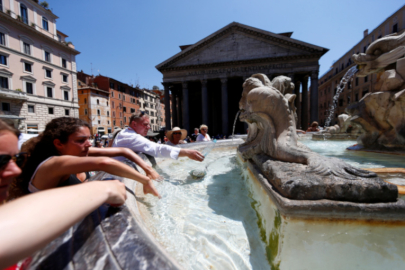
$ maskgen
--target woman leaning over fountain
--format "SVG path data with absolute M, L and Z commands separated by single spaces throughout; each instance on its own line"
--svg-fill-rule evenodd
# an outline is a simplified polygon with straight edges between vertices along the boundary
M 159 197 L 158 193 L 149 177 L 141 174 L 127 165 L 106 156 L 105 155 L 116 156 L 120 150 L 108 149 L 92 148 L 89 141 L 90 131 L 88 124 L 84 121 L 76 118 L 64 117 L 54 119 L 46 125 L 45 131 L 39 136 L 35 138 L 25 147 L 30 156 L 25 166 L 21 175 L 16 181 L 11 190 L 12 197 L 18 197 L 22 195 L 52 188 L 77 184 L 87 181 L 89 177 L 88 171 L 104 171 L 111 174 L 128 178 L 133 179 L 143 184 L 143 188 L 144 194 L 149 193 Z M 93 157 L 93 155 L 104 155 L 100 156 Z
M 94 181 L 80 185 L 49 190 L 26 196 L 0 206 L 0 270 L 10 266 L 27 257 L 47 244 L 98 207 L 104 203 L 119 205 L 124 204 L 126 197 L 125 185 L 117 180 L 110 181 Z M 21 172 L 21 168 L 27 156 L 23 153 L 18 153 L 18 140 L 19 132 L 0 120 L 0 204 L 6 199 L 9 186 L 13 178 L 17 177 Z M 28 263 L 29 259 L 24 261 Z

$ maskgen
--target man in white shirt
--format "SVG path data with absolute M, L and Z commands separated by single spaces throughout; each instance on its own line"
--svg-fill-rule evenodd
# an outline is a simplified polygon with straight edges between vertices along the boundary
M 178 157 L 186 156 L 191 159 L 198 161 L 203 161 L 204 157 L 199 151 L 190 149 L 183 149 L 162 144 L 158 144 L 150 141 L 144 137 L 147 133 L 150 128 L 150 120 L 148 115 L 143 112 L 139 111 L 131 116 L 130 121 L 129 127 L 125 129 L 118 133 L 113 143 L 112 147 L 126 147 L 136 152 L 140 152 L 148 154 L 155 157 L 160 157 L 167 158 L 178 159 Z M 116 157 L 116 159 L 122 161 L 126 159 L 123 157 Z

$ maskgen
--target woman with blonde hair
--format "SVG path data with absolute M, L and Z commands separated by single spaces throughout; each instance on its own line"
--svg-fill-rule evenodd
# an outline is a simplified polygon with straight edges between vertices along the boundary
M 211 139 L 207 132 L 208 132 L 208 126 L 204 124 L 203 123 L 200 127 L 200 134 L 198 136 L 196 141 L 198 142 L 205 141 L 211 141 Z

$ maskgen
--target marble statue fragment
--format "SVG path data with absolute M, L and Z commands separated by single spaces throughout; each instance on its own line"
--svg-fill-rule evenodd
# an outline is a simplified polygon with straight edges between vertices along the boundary
M 245 160 L 253 160 L 266 177 L 279 193 L 290 199 L 313 200 L 326 199 L 357 202 L 391 202 L 396 200 L 398 192 L 396 186 L 385 182 L 374 173 L 355 168 L 339 159 L 325 157 L 311 151 L 297 140 L 295 110 L 294 101 L 295 95 L 288 93 L 284 95 L 277 87 L 284 84 L 272 84 L 264 74 L 254 74 L 243 83 L 243 90 L 239 105 L 241 111 L 239 119 L 249 124 L 249 132 L 245 143 L 239 146 L 238 151 Z

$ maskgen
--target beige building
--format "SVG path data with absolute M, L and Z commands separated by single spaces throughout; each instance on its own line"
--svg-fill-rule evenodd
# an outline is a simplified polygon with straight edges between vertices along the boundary
M 56 23 L 57 16 L 48 9 L 43 7 L 33 0 L 1 0 L 0 25 L 0 119 L 12 119 L 15 125 L 23 132 L 35 133 L 44 129 L 47 122 L 54 118 L 62 116 L 71 116 L 78 117 L 78 110 L 76 80 L 76 62 L 75 57 L 79 53 L 70 42 L 66 42 L 66 35 L 57 30 Z
M 319 78 L 319 91 L 318 95 L 319 105 L 319 122 L 321 126 L 323 126 L 329 114 L 329 110 L 333 103 L 333 99 L 341 80 L 345 74 L 354 64 L 351 59 L 351 55 L 365 52 L 368 46 L 374 41 L 386 35 L 396 33 L 400 34 L 404 32 L 405 28 L 405 6 L 403 6 L 380 24 L 380 25 L 370 32 L 366 29 L 363 34 L 363 39 L 361 40 L 346 52 L 342 57 L 338 59 L 328 71 Z M 375 74 L 362 78 L 358 78 L 354 76 L 352 80 L 348 82 L 343 91 L 337 100 L 336 109 L 332 118 L 330 125 L 337 123 L 337 116 L 345 112 L 345 108 L 351 103 L 359 101 L 366 94 L 374 91 L 374 85 L 377 80 L 377 74 Z

